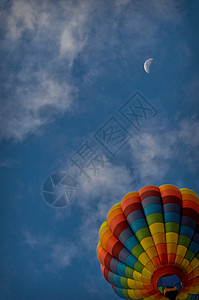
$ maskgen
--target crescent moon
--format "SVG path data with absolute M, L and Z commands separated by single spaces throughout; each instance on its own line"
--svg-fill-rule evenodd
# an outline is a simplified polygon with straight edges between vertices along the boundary
M 154 59 L 155 58 L 151 58 L 147 59 L 144 63 L 144 68 L 145 72 L 149 74 L 150 72 L 151 66 Z

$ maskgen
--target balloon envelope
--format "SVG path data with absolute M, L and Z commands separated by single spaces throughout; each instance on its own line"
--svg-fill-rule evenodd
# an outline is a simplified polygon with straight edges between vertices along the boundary
M 97 252 L 98 258 L 101 264 L 101 271 L 104 277 L 111 285 L 115 293 L 122 298 L 129 299 L 167 299 L 164 295 L 168 295 L 174 289 L 178 299 L 198 299 L 199 291 L 199 199 L 196 193 L 188 189 L 179 189 L 172 185 L 164 185 L 159 187 L 155 186 L 148 186 L 144 187 L 138 192 L 132 192 L 125 195 L 121 202 L 114 205 L 110 210 L 107 216 L 107 220 L 102 224 L 99 233 L 99 242 L 97 248 Z

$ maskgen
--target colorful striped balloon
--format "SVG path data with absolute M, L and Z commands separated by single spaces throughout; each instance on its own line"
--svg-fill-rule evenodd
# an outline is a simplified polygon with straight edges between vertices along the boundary
M 125 195 L 121 202 L 114 205 L 110 210 L 107 216 L 107 220 L 102 224 L 99 233 L 99 242 L 97 248 L 97 255 L 101 265 L 101 271 L 104 277 L 112 286 L 115 293 L 122 298 L 129 299 L 166 299 L 165 294 L 168 289 L 175 289 L 177 294 L 177 299 L 198 299 L 199 291 L 199 198 L 195 192 L 186 188 L 180 189 L 172 185 L 163 185 L 159 187 L 155 186 L 148 186 L 144 187 L 138 192 L 132 192 Z

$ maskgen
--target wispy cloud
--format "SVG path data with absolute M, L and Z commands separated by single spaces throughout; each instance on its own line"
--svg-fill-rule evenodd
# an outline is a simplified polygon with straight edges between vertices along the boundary
M 89 15 L 90 7 L 87 1 L 83 1 L 85 2 L 81 2 L 76 6 L 70 6 L 68 8 L 68 4 L 63 5 L 63 9 L 65 9 L 66 17 L 65 21 L 63 23 L 63 27 L 61 32 L 60 41 L 60 54 L 64 57 L 68 58 L 68 60 L 71 67 L 72 64 L 74 59 L 80 52 L 85 44 L 87 40 L 88 29 L 87 24 Z
M 179 128 L 179 138 L 181 142 L 181 149 L 183 149 L 184 157 L 184 162 L 187 168 L 194 174 L 196 179 L 199 183 L 198 169 L 199 161 L 199 154 L 198 150 L 199 146 L 199 122 L 196 118 L 192 117 L 191 119 L 186 119 L 181 121 Z
M 104 2 L 78 1 L 75 4 L 71 1 L 57 1 L 56 4 L 50 1 L 31 1 L 17 0 L 10 1 L 10 5 L 5 7 L 1 14 L 4 31 L 3 46 L 2 50 L 8 55 L 8 59 L 1 63 L 6 78 L 2 83 L 3 94 L 1 106 L 3 110 L 0 117 L 2 124 L 1 139 L 13 139 L 21 141 L 30 134 L 39 132 L 44 125 L 52 121 L 52 117 L 61 115 L 68 110 L 71 104 L 77 99 L 75 91 L 86 88 L 88 83 L 96 80 L 99 75 L 107 72 L 107 64 L 115 62 L 115 68 L 117 65 L 118 57 L 120 57 L 119 62 L 127 69 L 128 61 L 133 59 L 137 55 L 143 56 L 145 50 L 150 51 L 155 49 L 159 36 L 155 21 L 148 17 L 148 9 L 161 22 L 176 22 L 180 20 L 182 13 L 179 6 L 174 1 L 170 0 L 168 6 L 155 0 L 150 3 L 146 1 L 138 5 L 138 1 L 117 0 L 109 4 Z M 75 84 L 72 69 L 77 59 L 81 61 L 84 71 L 79 85 Z
M 72 262 L 72 260 L 76 257 L 78 250 L 77 246 L 74 245 L 74 244 L 67 241 L 58 241 L 53 245 L 50 254 L 50 262 L 46 264 L 45 268 L 48 270 L 53 271 L 66 269 Z
M 129 171 L 124 165 L 118 166 L 110 163 L 97 173 L 95 177 L 92 173 L 88 174 L 92 177 L 90 182 L 81 175 L 79 176 L 78 181 L 80 193 L 79 199 L 78 197 L 76 204 L 82 208 L 83 212 L 82 221 L 81 219 L 82 224 L 77 233 L 82 244 L 88 251 L 95 252 L 98 240 L 98 233 L 100 224 L 105 220 L 108 212 L 112 205 L 120 201 L 123 195 L 132 189 L 131 185 L 134 179 L 130 175 Z
M 56 80 L 49 77 L 49 74 L 44 72 L 34 72 L 30 75 L 28 69 L 18 74 L 18 84 L 15 89 L 15 93 L 7 99 L 4 99 L 0 115 L 1 119 L 1 139 L 9 139 L 13 138 L 19 141 L 24 139 L 29 133 L 36 133 L 40 127 L 53 119 L 58 113 L 61 114 L 69 108 L 72 100 L 72 95 L 75 91 L 74 87 L 68 83 L 62 84 Z M 11 88 L 12 84 L 14 85 L 16 78 L 10 80 L 7 88 Z
M 36 16 L 35 11 L 30 2 L 19 0 L 13 2 L 11 8 L 10 12 L 7 17 L 7 32 L 8 36 L 12 39 L 16 39 L 20 37 L 23 33 L 24 31 L 28 30 L 32 31 L 33 30 L 36 23 L 36 19 L 37 15 Z
M 151 181 L 158 179 L 156 178 L 162 179 L 168 171 L 170 169 L 168 161 L 172 158 L 173 154 L 172 147 L 175 143 L 175 139 L 173 134 L 167 133 L 166 134 L 160 133 L 156 134 L 150 133 L 141 133 L 140 135 L 135 137 L 130 143 L 132 151 L 132 158 L 131 156 L 132 161 L 136 161 L 137 166 L 136 171 L 137 176 L 139 176 L 141 180 L 151 179 Z
M 30 247 L 31 247 L 33 251 L 39 252 L 42 256 L 42 260 L 43 264 L 40 269 L 43 271 L 49 271 L 55 273 L 59 272 L 66 269 L 72 262 L 77 253 L 77 246 L 72 242 L 62 238 L 56 238 L 50 234 L 34 234 L 29 230 L 23 230 L 24 243 Z
M 133 137 L 128 148 L 125 153 L 128 158 L 128 167 L 118 161 L 114 164 L 110 162 L 106 162 L 103 169 L 94 174 L 92 169 L 87 171 L 91 178 L 90 182 L 82 173 L 75 176 L 77 183 L 78 191 L 78 195 L 73 204 L 77 207 L 82 210 L 81 224 L 77 230 L 77 235 L 82 246 L 88 251 L 95 252 L 98 239 L 98 235 L 99 227 L 106 218 L 108 212 L 115 203 L 120 202 L 123 196 L 127 193 L 134 190 L 138 190 L 143 186 L 149 184 L 162 184 L 166 181 L 171 180 L 170 174 L 174 174 L 176 170 L 186 170 L 187 176 L 189 174 L 197 180 L 197 168 L 199 160 L 198 150 L 199 144 L 199 123 L 196 118 L 175 120 L 175 125 L 169 126 L 169 121 L 157 121 L 149 126 Z M 171 183 L 181 185 L 183 184 L 181 175 L 176 173 L 176 182 Z M 193 131 L 196 135 L 193 139 Z M 55 217 L 57 221 L 57 211 Z M 68 167 L 66 169 L 72 172 Z M 108 158 L 104 157 L 105 161 Z
M 182 9 L 182 5 L 176 1 L 170 0 L 166 3 L 161 1 L 161 2 L 157 0 L 152 0 L 151 3 L 151 7 L 153 8 L 154 12 L 157 16 L 159 18 L 163 20 L 165 20 L 177 23 L 181 22 L 184 13 Z
M 100 170 L 96 175 L 93 174 L 93 170 L 88 171 L 88 175 L 92 178 L 91 182 L 85 179 L 85 177 L 81 174 L 78 179 L 78 182 L 86 201 L 89 203 L 95 198 L 101 196 L 101 192 L 103 188 L 105 198 L 100 199 L 103 201 L 107 201 L 110 195 L 112 195 L 111 198 L 113 198 L 117 195 L 122 193 L 123 191 L 128 189 L 132 180 L 130 177 L 129 170 L 123 165 L 115 165 L 111 163 L 105 163 L 104 168 Z
M 12 168 L 14 164 L 15 165 L 19 163 L 16 161 L 17 160 L 7 158 L 6 159 L 2 159 L 0 162 L 0 168 Z
M 155 126 L 133 138 L 130 144 L 132 151 L 132 161 L 134 165 L 136 161 L 136 173 L 139 178 L 146 183 L 152 183 L 157 180 L 163 180 L 168 173 L 173 171 L 174 165 L 178 164 L 186 166 L 187 170 L 194 172 L 196 171 L 199 160 L 198 150 L 199 142 L 199 124 L 198 120 L 194 118 L 180 120 L 176 125 L 175 129 L 171 130 L 169 126 L 166 126 L 166 120 L 161 124 Z M 194 137 L 192 136 L 194 131 Z
M 27 229 L 23 231 L 24 241 L 24 243 L 28 245 L 32 248 L 35 249 L 40 247 L 44 247 L 48 246 L 52 242 L 52 238 L 49 234 L 45 235 L 35 235 L 28 230 Z
M 5 33 L 3 41 L 3 50 L 8 49 L 9 60 L 2 62 L 2 67 L 5 71 L 6 77 L 2 83 L 1 113 L 0 118 L 2 124 L 0 135 L 0 140 L 5 139 L 13 139 L 16 141 L 21 141 L 30 134 L 40 132 L 39 130 L 47 123 L 52 121 L 55 116 L 61 115 L 67 111 L 76 98 L 78 89 L 72 82 L 70 70 L 74 60 L 81 50 L 86 40 L 86 34 L 85 25 L 87 18 L 88 12 L 86 3 L 74 5 L 68 2 L 58 1 L 55 5 L 51 2 L 15 0 L 10 2 L 10 8 L 6 8 L 1 14 L 4 21 Z M 63 64 L 62 59 L 66 67 L 61 73 L 54 72 L 54 68 L 61 67 Z

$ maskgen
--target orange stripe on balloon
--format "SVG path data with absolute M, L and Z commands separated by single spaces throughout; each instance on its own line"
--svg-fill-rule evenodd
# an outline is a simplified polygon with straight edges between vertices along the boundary
M 122 209 L 118 209 L 114 211 L 108 216 L 107 221 L 109 228 L 110 226 L 110 224 L 113 219 L 117 216 L 119 215 L 123 215 Z
M 105 248 L 106 250 L 106 246 L 108 239 L 109 241 L 109 238 L 113 236 L 113 234 L 110 230 L 108 231 L 104 234 L 102 238 L 101 243 L 104 249 Z
M 143 287 L 146 289 L 151 289 L 152 287 L 152 285 L 147 283 L 143 283 Z
M 160 256 L 167 253 L 166 244 L 164 243 L 159 243 L 161 244 L 156 244 L 156 248 L 157 252 Z
M 126 219 L 123 214 L 121 215 L 116 216 L 112 221 L 111 220 L 110 227 L 111 231 L 114 232 L 115 227 L 120 223 L 125 221 L 126 223 Z
M 150 185 L 146 186 L 140 189 L 139 192 L 139 196 L 146 192 L 151 191 L 155 191 L 159 192 L 160 191 L 159 187 L 153 185 Z
M 168 263 L 170 264 L 174 264 L 175 262 L 176 254 L 170 253 L 168 253 Z
M 135 198 L 139 197 L 139 193 L 136 191 L 132 192 L 131 192 L 127 194 L 123 197 L 121 201 L 121 205 L 123 205 L 123 204 L 127 199 L 137 197 Z
M 161 191 L 161 196 L 162 198 L 168 196 L 175 196 L 181 199 L 182 197 L 180 191 L 181 190 L 168 189 L 170 190 L 165 190 Z
M 99 261 L 100 259 L 99 260 L 100 256 L 100 255 L 103 250 L 103 248 L 100 244 L 97 248 L 97 254 Z
M 155 258 L 154 256 L 151 260 L 153 264 L 156 268 L 160 266 L 160 261 L 158 257 L 156 256 Z
M 169 190 L 173 190 L 180 191 L 176 186 L 169 184 L 166 184 L 162 185 L 158 188 L 160 188 L 160 191 Z
M 197 204 L 199 203 L 199 201 L 198 197 L 197 197 L 193 195 L 188 193 L 184 193 L 183 195 L 182 193 L 182 199 L 186 199 L 194 202 Z
M 121 207 L 125 207 L 124 208 L 131 204 L 135 203 L 140 202 L 139 196 L 133 196 L 135 197 L 131 197 L 127 199 L 124 201 L 123 202 L 123 198 L 121 202 Z
M 190 200 L 186 200 L 188 199 L 184 200 L 183 199 L 182 206 L 185 207 L 192 208 L 193 209 L 197 212 L 199 212 L 199 202 L 198 204 Z
M 105 266 L 105 265 L 104 261 L 107 254 L 107 251 L 104 249 L 103 249 L 100 254 L 100 259 L 99 260 L 101 264 Z
M 117 244 L 118 240 L 115 238 L 114 234 L 113 236 L 109 238 L 106 244 L 106 248 L 109 253 L 112 254 L 113 252 L 112 253 L 113 247 Z
M 107 219 L 109 215 L 114 211 L 118 209 L 121 209 L 121 204 L 120 203 L 116 203 L 118 204 L 113 205 L 110 209 L 107 215 Z

